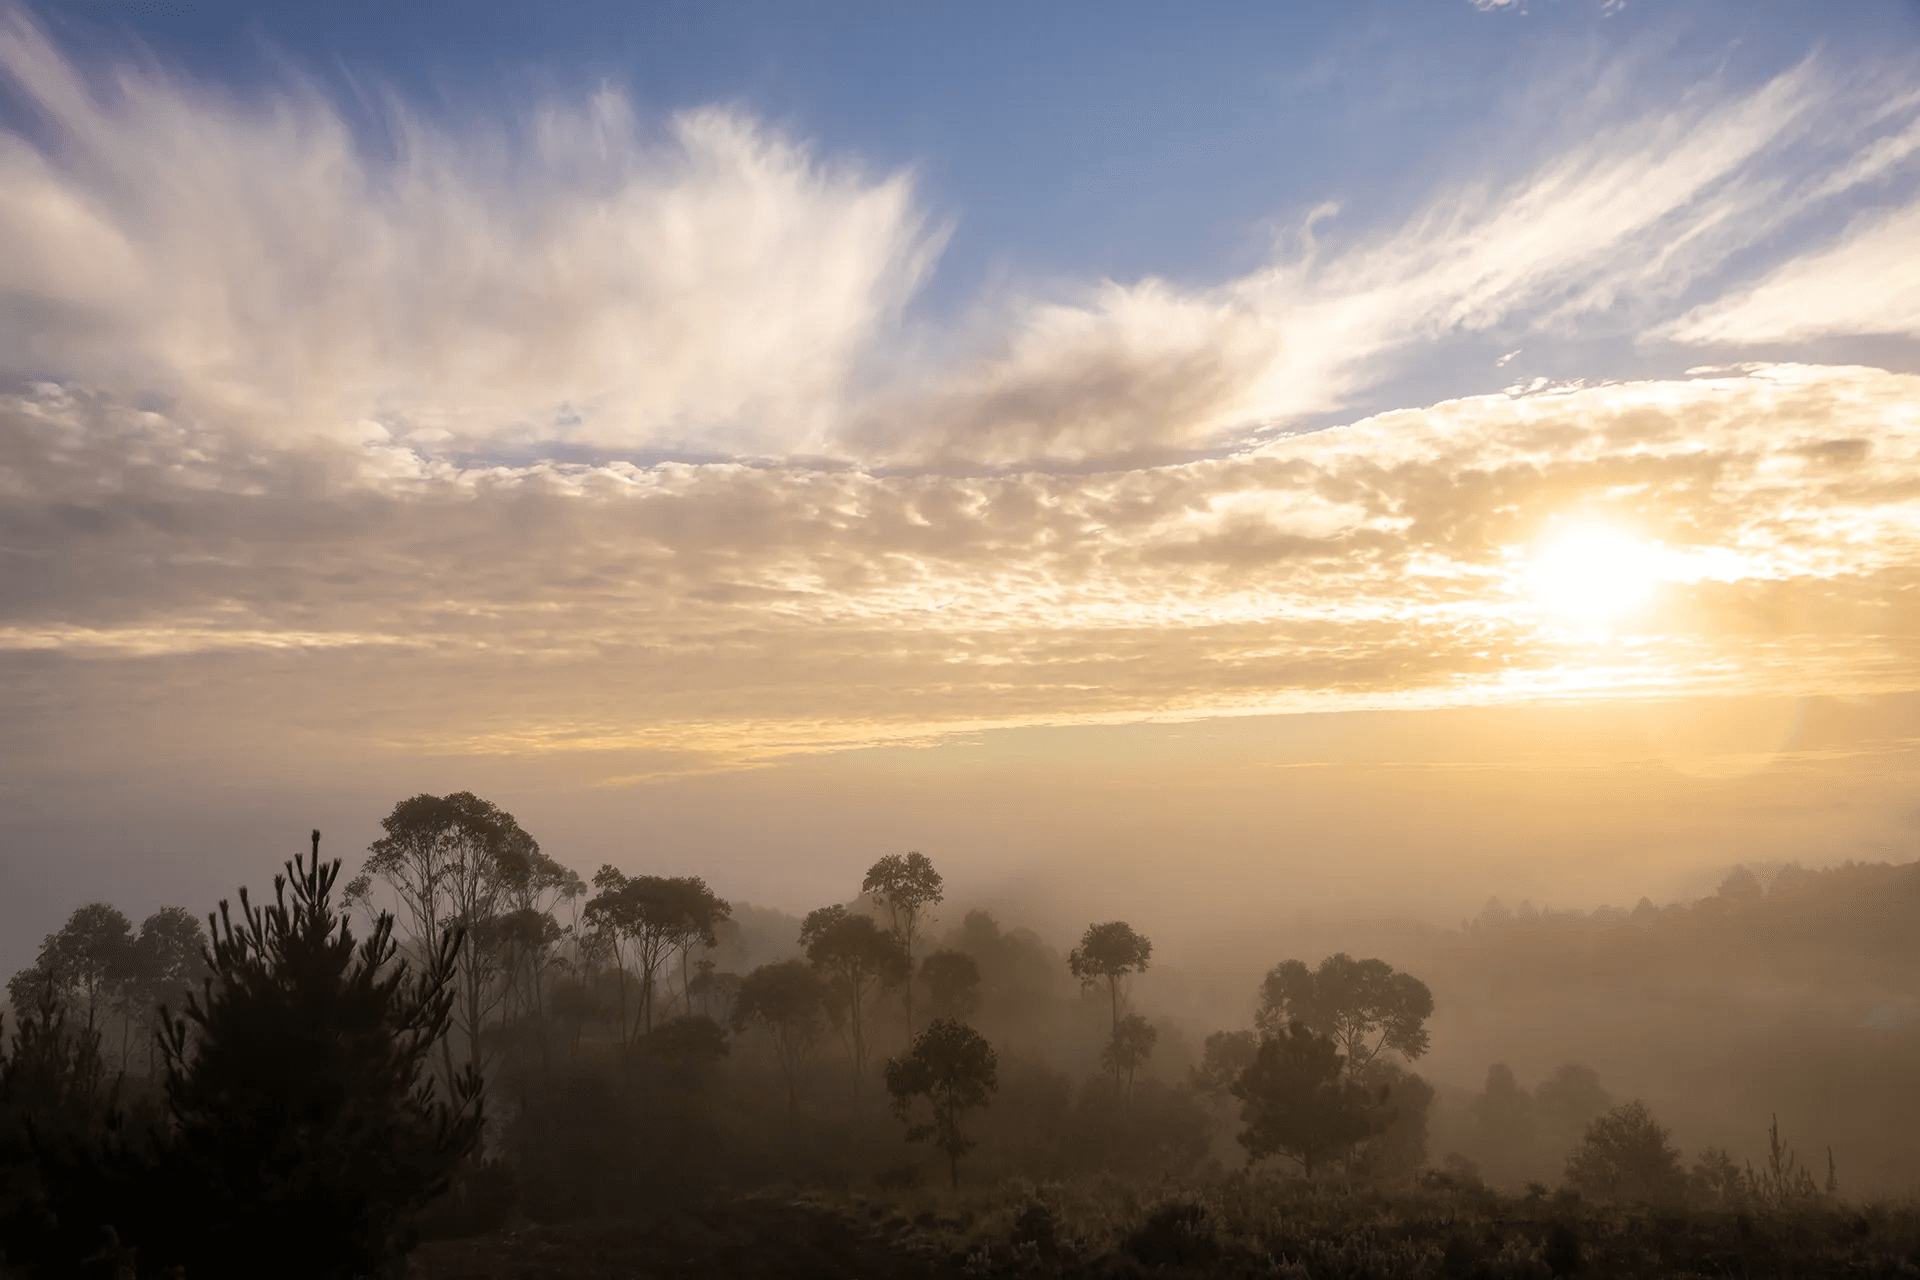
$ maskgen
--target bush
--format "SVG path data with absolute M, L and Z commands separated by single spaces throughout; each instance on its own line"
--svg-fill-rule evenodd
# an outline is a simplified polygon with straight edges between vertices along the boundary
M 1149 1267 L 1185 1267 L 1202 1266 L 1212 1261 L 1219 1253 L 1219 1243 L 1207 1220 L 1207 1209 L 1198 1203 L 1175 1202 L 1163 1205 L 1152 1213 L 1143 1224 L 1128 1237 L 1125 1247 L 1142 1265 Z
M 1687 1185 L 1678 1150 L 1670 1143 L 1668 1130 L 1657 1123 L 1644 1103 L 1637 1100 L 1614 1108 L 1589 1124 L 1580 1146 L 1569 1156 L 1565 1180 L 1576 1189 L 1602 1200 L 1671 1204 L 1683 1199 Z

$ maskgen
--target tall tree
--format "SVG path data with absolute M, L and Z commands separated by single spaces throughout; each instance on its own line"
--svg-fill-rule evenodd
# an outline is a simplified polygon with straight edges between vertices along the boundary
M 908 1125 L 906 1141 L 931 1141 L 949 1157 L 951 1185 L 957 1189 L 958 1158 L 976 1145 L 959 1127 L 965 1111 L 986 1106 L 998 1087 L 996 1054 L 990 1044 L 974 1029 L 953 1019 L 935 1019 L 904 1056 L 888 1060 L 883 1073 L 896 1115 Z M 924 1096 L 931 1110 L 930 1122 L 917 1124 L 910 1121 L 912 1099 Z
M 736 1032 L 757 1024 L 772 1036 L 776 1058 L 787 1087 L 790 1114 L 797 1112 L 797 1098 L 813 1060 L 827 995 L 819 976 L 802 960 L 794 959 L 759 967 L 741 979 L 730 1022 Z
M 1434 1009 L 1433 997 L 1425 984 L 1377 959 L 1355 960 L 1343 952 L 1326 958 L 1315 972 L 1292 958 L 1272 968 L 1263 982 L 1261 1004 L 1255 1015 L 1255 1027 L 1265 1036 L 1277 1035 L 1295 1021 L 1333 1040 L 1344 1052 L 1349 1077 L 1356 1077 L 1382 1049 L 1391 1049 L 1410 1062 L 1426 1053 L 1430 1036 L 1423 1025 Z
M 910 965 L 914 959 L 929 909 L 943 900 L 943 878 L 924 854 L 914 851 L 904 855 L 890 854 L 879 859 L 868 870 L 862 884 L 862 892 L 871 894 L 875 902 L 888 910 L 894 932 L 900 937 Z M 904 999 L 908 1037 L 913 1035 L 913 988 L 910 982 L 905 984 Z
M 908 981 L 911 965 L 899 936 L 880 929 L 870 917 L 849 912 L 844 906 L 833 905 L 810 912 L 803 923 L 800 939 L 808 959 L 847 1008 L 856 1096 L 866 1054 L 864 1007 L 874 991 Z
M 123 913 L 109 904 L 95 902 L 76 909 L 59 931 L 44 938 L 36 966 L 42 974 L 51 976 L 56 990 L 84 1016 L 87 1031 L 97 1030 L 100 1011 L 113 1001 L 116 987 L 124 980 L 135 941 L 131 923 Z M 40 986 L 39 976 L 27 981 L 28 988 Z M 16 998 L 16 1007 L 31 1007 Z
M 448 926 L 462 931 L 469 940 L 459 951 L 453 1022 L 466 1037 L 469 1067 L 477 1071 L 483 1066 L 482 1034 L 486 1020 L 501 997 L 497 984 L 503 961 L 497 920 L 512 893 L 515 877 L 541 858 L 537 842 L 507 812 L 467 791 L 440 797 L 423 794 L 399 802 L 381 824 L 387 834 L 370 846 L 370 857 L 345 892 L 349 901 L 366 901 L 376 875 L 392 887 L 411 922 L 413 943 L 424 953 Z
M 464 1072 L 455 1099 L 440 1100 L 422 1067 L 450 1017 L 459 933 L 444 932 L 417 973 L 397 957 L 390 914 L 378 917 L 371 935 L 359 944 L 330 901 L 340 862 L 320 863 L 316 831 L 312 861 L 296 858 L 275 881 L 275 902 L 256 908 L 242 889 L 238 922 L 221 901 L 203 995 L 190 997 L 184 1017 L 168 1017 L 163 1047 L 167 1057 L 166 1097 L 177 1127 L 172 1169 L 193 1203 L 168 1262 L 184 1261 L 191 1276 L 255 1275 L 266 1257 L 281 1274 L 319 1278 L 387 1274 L 412 1246 L 410 1215 L 445 1189 L 454 1168 L 477 1144 L 481 1115 L 480 1076 Z
M 1151 941 L 1136 933 L 1127 922 L 1113 921 L 1089 926 L 1079 946 L 1069 954 L 1069 968 L 1073 976 L 1089 988 L 1105 982 L 1109 990 L 1112 1028 L 1117 1030 L 1120 1021 L 1119 1008 L 1120 984 L 1127 974 L 1147 970 L 1151 954 Z
M 1317 1165 L 1350 1148 L 1374 1129 L 1374 1102 L 1364 1090 L 1343 1076 L 1344 1060 L 1333 1040 L 1296 1022 L 1281 1033 L 1263 1038 L 1251 1063 L 1229 1090 L 1240 1101 L 1244 1128 L 1236 1140 L 1247 1150 L 1249 1163 L 1281 1153 L 1299 1162 L 1305 1176 L 1311 1178 Z
M 197 916 L 183 907 L 164 907 L 145 918 L 127 958 L 119 993 L 128 1027 L 150 1032 L 158 1029 L 158 1006 L 182 1007 L 197 978 L 204 974 L 207 936 Z M 148 1034 L 148 1075 L 153 1074 L 155 1038 Z M 126 1056 L 123 1044 L 123 1071 Z
M 713 942 L 715 924 L 731 910 L 697 877 L 626 876 L 613 867 L 604 865 L 593 879 L 600 892 L 587 904 L 586 919 L 625 947 L 640 972 L 640 1024 L 630 1029 L 625 1024 L 624 959 L 616 952 L 616 961 L 622 965 L 622 1042 L 630 1042 L 636 1034 L 652 1032 L 655 988 L 667 956 L 695 941 Z

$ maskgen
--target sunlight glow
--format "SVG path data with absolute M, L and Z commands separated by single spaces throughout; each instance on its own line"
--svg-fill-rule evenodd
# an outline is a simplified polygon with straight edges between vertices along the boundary
M 1643 542 L 1613 527 L 1594 524 L 1579 524 L 1555 530 L 1533 548 L 1525 577 L 1530 592 L 1541 605 L 1585 626 L 1604 626 L 1625 620 L 1643 609 L 1664 576 L 1666 556 L 1660 544 Z

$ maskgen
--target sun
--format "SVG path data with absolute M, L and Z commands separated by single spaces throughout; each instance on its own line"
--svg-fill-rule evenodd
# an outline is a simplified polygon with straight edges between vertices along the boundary
M 1525 576 L 1529 592 L 1540 605 L 1585 626 L 1602 626 L 1622 622 L 1645 607 L 1664 576 L 1664 549 L 1611 526 L 1594 523 L 1580 523 L 1552 529 L 1536 543 L 1529 556 Z

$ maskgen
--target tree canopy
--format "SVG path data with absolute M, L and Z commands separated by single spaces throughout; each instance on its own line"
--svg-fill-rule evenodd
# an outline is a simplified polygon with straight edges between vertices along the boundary
M 652 1031 L 655 987 L 666 957 L 694 942 L 714 943 L 716 925 L 730 914 L 730 905 L 715 895 L 700 877 L 627 876 L 611 866 L 603 866 L 593 879 L 600 892 L 587 904 L 586 920 L 612 940 L 617 958 L 628 949 L 639 969 L 641 1016 L 638 1027 L 623 1031 L 623 1038 Z M 622 972 L 622 1021 L 625 1026 L 624 968 Z
M 1069 954 L 1069 968 L 1073 976 L 1089 987 L 1105 982 L 1109 989 L 1112 1027 L 1119 1026 L 1119 989 L 1121 980 L 1129 973 L 1143 972 L 1148 968 L 1152 949 L 1150 940 L 1136 933 L 1125 921 L 1112 921 L 1088 926 L 1080 945 Z
M 1356 1076 L 1384 1049 L 1390 1049 L 1410 1061 L 1426 1053 L 1430 1039 L 1424 1025 L 1434 1008 L 1433 997 L 1425 984 L 1377 959 L 1355 960 L 1343 952 L 1326 958 L 1316 970 L 1309 970 L 1302 961 L 1290 959 L 1275 966 L 1264 979 L 1254 1025 L 1265 1036 L 1277 1035 L 1296 1021 L 1332 1040 L 1343 1051 L 1349 1076 Z
M 786 1083 L 790 1113 L 797 1111 L 799 1091 L 813 1058 L 825 1008 L 826 990 L 820 978 L 810 966 L 797 958 L 757 968 L 742 979 L 734 1002 L 731 1025 L 738 1032 L 756 1024 L 771 1034 L 776 1059 Z
M 986 1106 L 998 1088 L 997 1055 L 987 1040 L 971 1027 L 952 1019 L 936 1019 L 913 1043 L 907 1054 L 889 1060 L 883 1073 L 896 1115 L 909 1124 L 906 1141 L 931 1141 L 949 1157 L 951 1186 L 958 1187 L 958 1159 L 977 1144 L 960 1129 L 963 1112 Z M 927 1123 L 914 1123 L 910 1119 L 913 1098 L 925 1097 L 932 1113 Z
M 867 870 L 860 891 L 871 895 L 874 902 L 887 910 L 894 932 L 899 936 L 909 961 L 916 955 L 923 926 L 928 909 L 944 900 L 943 878 L 924 854 L 914 851 L 904 855 L 888 854 L 879 859 Z M 903 989 L 908 1036 L 913 1034 L 913 987 L 908 982 Z
M 898 935 L 880 929 L 871 917 L 850 912 L 844 906 L 832 905 L 808 913 L 799 936 L 809 962 L 818 970 L 846 1012 L 856 1093 L 866 1054 L 865 1006 L 872 992 L 906 983 L 912 971 L 906 950 Z

